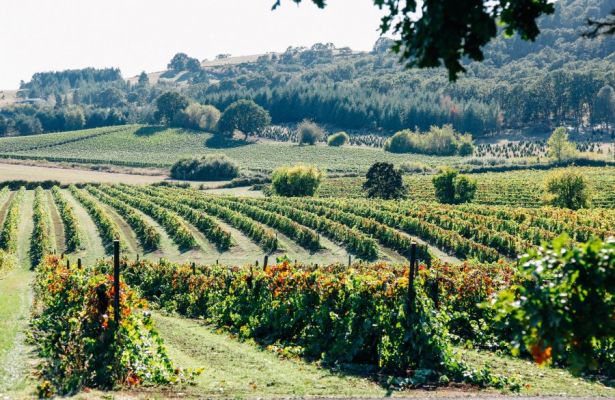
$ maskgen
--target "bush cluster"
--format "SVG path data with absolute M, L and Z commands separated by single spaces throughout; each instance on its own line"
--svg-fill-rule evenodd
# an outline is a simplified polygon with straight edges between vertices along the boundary
M 322 140 L 324 136 L 324 131 L 315 123 L 310 121 L 304 120 L 297 128 L 297 135 L 299 143 L 302 144 L 313 145 Z
M 229 180 L 235 178 L 239 175 L 239 168 L 235 162 L 222 153 L 217 155 L 208 155 L 201 158 L 183 159 L 178 161 L 171 167 L 170 174 L 172 179 L 203 181 L 212 181 Z
M 432 181 L 435 191 L 435 196 L 439 202 L 449 204 L 457 204 L 469 202 L 474 198 L 477 187 L 476 181 L 464 175 L 459 175 L 458 171 L 453 169 L 445 168 L 437 176 L 433 177 Z
M 407 129 L 398 132 L 385 141 L 384 150 L 393 153 L 413 153 L 444 156 L 451 156 L 455 155 L 466 156 L 472 155 L 474 148 L 471 134 L 461 134 L 455 131 L 451 125 L 445 125 L 441 127 L 432 126 L 428 132 L 424 133 L 411 131 Z
M 329 146 L 333 146 L 337 147 L 342 146 L 349 143 L 350 141 L 350 136 L 345 132 L 341 131 L 331 135 L 327 138 L 327 143 Z
M 312 166 L 297 165 L 292 167 L 280 167 L 273 172 L 272 179 L 272 187 L 275 194 L 288 197 L 293 196 L 312 196 L 318 188 L 323 178 L 323 174 L 316 167 Z

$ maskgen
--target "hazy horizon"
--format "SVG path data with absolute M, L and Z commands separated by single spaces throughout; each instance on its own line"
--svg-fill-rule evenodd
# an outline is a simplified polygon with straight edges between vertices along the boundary
M 213 58 L 219 53 L 229 53 L 234 56 L 284 51 L 288 46 L 308 46 L 318 42 L 332 42 L 339 47 L 348 46 L 355 50 L 369 50 L 379 36 L 378 29 L 381 13 L 371 1 L 337 0 L 321 10 L 308 0 L 297 6 L 290 0 L 283 0 L 281 8 L 271 11 L 274 0 L 185 0 L 172 3 L 166 0 L 58 0 L 51 2 L 43 0 L 6 0 L 2 7 L 6 17 L 0 27 L 0 36 L 9 40 L 0 41 L 0 51 L 6 61 L 0 65 L 0 89 L 17 89 L 21 80 L 28 81 L 35 72 L 92 67 L 118 67 L 126 79 L 143 71 L 152 72 L 165 69 L 168 62 L 175 53 L 184 52 L 200 60 Z

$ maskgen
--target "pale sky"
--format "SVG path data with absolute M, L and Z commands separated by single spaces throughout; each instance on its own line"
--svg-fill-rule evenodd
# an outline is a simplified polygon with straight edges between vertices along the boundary
M 339 47 L 348 46 L 355 50 L 369 50 L 379 36 L 378 29 L 381 12 L 374 6 L 372 0 L 329 0 L 326 9 L 320 10 L 309 0 L 304 0 L 300 7 L 290 0 L 283 0 L 280 9 L 270 11 L 274 0 L 0 0 L 0 89 L 17 89 L 21 79 L 28 81 L 34 72 L 89 67 L 119 67 L 126 78 L 137 74 L 144 70 L 150 72 L 162 70 L 175 53 L 182 52 L 199 59 L 212 59 L 218 54 L 245 55 L 284 50 L 289 46 L 307 46 L 317 42 L 332 42 Z

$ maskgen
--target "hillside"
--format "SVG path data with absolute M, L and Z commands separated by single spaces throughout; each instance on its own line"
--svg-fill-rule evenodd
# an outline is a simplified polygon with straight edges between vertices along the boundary
M 555 13 L 540 20 L 541 34 L 534 43 L 501 36 L 487 46 L 485 62 L 466 63 L 467 73 L 455 83 L 450 83 L 442 69 L 420 70 L 405 70 L 388 51 L 390 40 L 381 38 L 370 53 L 357 53 L 348 48 L 338 48 L 331 44 L 318 43 L 309 48 L 289 47 L 284 53 L 231 57 L 223 54 L 216 60 L 203 62 L 180 53 L 169 63 L 170 69 L 124 80 L 118 69 L 88 69 L 35 74 L 22 88 L 29 97 L 46 99 L 47 106 L 4 107 L 0 112 L 0 134 L 26 134 L 131 123 L 151 123 L 154 119 L 154 100 L 167 90 L 178 90 L 196 101 L 223 109 L 236 99 L 251 98 L 268 110 L 275 124 L 295 123 L 307 118 L 322 124 L 356 133 L 387 135 L 404 128 L 426 130 L 432 125 L 452 124 L 457 130 L 471 133 L 476 137 L 494 134 L 527 132 L 545 133 L 560 125 L 566 125 L 587 133 L 603 129 L 604 118 L 596 107 L 596 96 L 601 89 L 615 86 L 615 41 L 610 37 L 587 39 L 580 36 L 586 19 L 603 15 L 615 7 L 615 0 L 559 0 Z M 73 126 L 68 123 L 64 113 L 78 105 L 84 111 L 84 120 Z

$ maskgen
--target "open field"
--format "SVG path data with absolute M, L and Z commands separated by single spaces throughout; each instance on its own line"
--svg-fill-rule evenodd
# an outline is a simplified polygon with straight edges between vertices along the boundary
M 17 97 L 16 98 L 17 91 L 15 90 L 0 90 L 0 106 L 4 106 L 13 104 L 16 101 Z
M 178 129 L 169 129 L 134 125 L 130 126 L 102 128 L 91 130 L 8 138 L 0 138 L 0 156 L 6 158 L 42 159 L 56 161 L 110 164 L 145 167 L 168 167 L 179 159 L 215 153 L 224 153 L 237 162 L 243 169 L 269 171 L 279 166 L 307 162 L 332 172 L 365 172 L 375 161 L 388 161 L 398 164 L 405 161 L 422 162 L 432 165 L 459 162 L 459 157 L 434 157 L 419 155 L 385 153 L 380 149 L 353 147 L 335 148 L 323 145 L 313 146 L 300 146 L 296 144 L 266 141 L 253 143 L 230 148 L 208 147 L 206 143 L 213 135 Z
M 47 192 L 43 199 L 49 208 L 57 249 L 62 252 L 69 247 L 70 233 L 63 228 L 67 212 L 59 202 L 64 199 L 74 216 L 76 231 L 83 243 L 67 253 L 81 257 L 80 249 L 85 249 L 89 259 L 103 258 L 114 237 L 120 237 L 126 255 L 156 260 L 162 257 L 179 262 L 238 264 L 261 261 L 266 253 L 272 262 L 278 257 L 314 263 L 347 263 L 348 257 L 370 261 L 408 262 L 410 241 L 419 241 L 421 259 L 438 259 L 450 262 L 469 259 L 491 262 L 515 258 L 531 247 L 564 233 L 581 243 L 593 236 L 604 238 L 615 235 L 615 212 L 607 209 L 564 211 L 550 208 L 534 209 L 470 205 L 450 206 L 427 202 L 401 202 L 352 199 L 297 199 L 233 197 L 211 195 L 206 191 L 153 186 L 95 185 L 82 188 L 55 189 Z M 23 201 L 26 197 L 10 194 L 5 197 L 5 204 Z
M 302 198 L 287 199 L 222 196 L 194 189 L 119 184 L 74 186 L 64 189 L 10 192 L 5 188 L 0 194 L 2 231 L 7 231 L 20 265 L 0 280 L 0 288 L 15 295 L 0 297 L 0 313 L 6 323 L 0 323 L 0 392 L 28 398 L 36 384 L 28 371 L 36 360 L 24 340 L 27 331 L 26 316 L 32 297 L 30 285 L 33 275 L 28 269 L 43 252 L 64 252 L 72 262 L 80 258 L 86 266 L 108 256 L 115 238 L 119 238 L 123 253 L 130 261 L 138 258 L 155 262 L 162 258 L 178 263 L 197 263 L 199 272 L 205 265 L 239 272 L 239 265 L 262 266 L 264 254 L 269 255 L 269 266 L 280 256 L 308 265 L 347 264 L 349 254 L 355 268 L 370 270 L 370 265 L 356 260 L 385 262 L 390 265 L 407 265 L 411 241 L 416 241 L 419 259 L 439 265 L 454 265 L 469 259 L 494 266 L 514 265 L 514 257 L 528 249 L 565 232 L 579 242 L 595 236 L 604 238 L 615 235 L 615 215 L 613 210 L 597 208 L 575 212 L 548 208 L 536 209 L 472 205 L 448 206 L 430 202 Z M 195 380 L 195 385 L 160 392 L 156 389 L 118 394 L 134 397 L 165 397 L 170 395 L 243 397 L 288 395 L 297 396 L 384 396 L 390 391 L 378 375 L 352 370 L 343 373 L 295 358 L 287 359 L 253 342 L 239 343 L 234 336 L 192 319 L 155 313 L 155 321 L 174 361 L 184 367 L 205 367 L 205 372 Z M 458 349 L 466 364 L 477 369 L 487 365 L 492 373 L 522 382 L 521 393 L 529 395 L 613 395 L 613 388 L 572 376 L 568 371 L 551 368 L 541 369 L 529 362 L 484 351 Z M 510 393 L 510 389 L 486 390 L 463 386 L 446 388 L 428 394 L 437 396 L 486 395 Z M 419 396 L 428 392 L 396 389 L 395 396 Z M 14 231 L 8 222 L 11 209 L 19 220 Z M 105 393 L 93 392 L 86 397 L 104 397 Z
M 495 172 L 471 174 L 471 177 L 477 181 L 477 192 L 473 203 L 487 205 L 505 205 L 519 207 L 538 207 L 543 204 L 542 197 L 544 193 L 544 180 L 551 171 L 537 170 L 525 170 L 521 171 Z M 578 167 L 578 171 L 587 177 L 592 189 L 593 195 L 592 204 L 597 207 L 615 208 L 615 167 Z M 366 196 L 361 188 L 365 178 L 359 177 L 339 178 L 325 180 L 318 193 L 321 197 L 343 197 L 358 198 Z M 430 201 L 435 201 L 434 189 L 431 175 L 412 174 L 404 177 L 404 182 L 408 188 L 408 195 L 410 199 L 418 199 Z
M 111 183 L 144 184 L 159 182 L 167 178 L 165 175 L 145 175 L 84 170 L 78 170 L 65 168 L 14 164 L 0 163 L 0 174 L 4 180 L 17 180 L 32 181 L 55 180 L 63 184 L 68 184 L 86 182 Z

